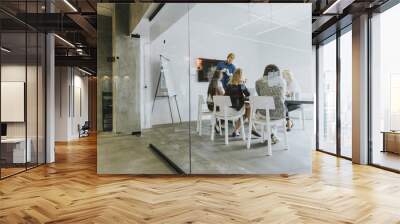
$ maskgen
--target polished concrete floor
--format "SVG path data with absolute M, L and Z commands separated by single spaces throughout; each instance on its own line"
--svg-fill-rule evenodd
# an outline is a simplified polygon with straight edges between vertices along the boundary
M 289 149 L 285 150 L 282 143 L 274 144 L 272 156 L 266 156 L 267 144 L 258 139 L 253 137 L 251 150 L 246 149 L 246 145 L 240 137 L 230 138 L 229 146 L 224 144 L 224 137 L 217 134 L 214 143 L 210 139 L 210 122 L 204 121 L 203 127 L 203 135 L 199 136 L 196 132 L 194 123 L 189 128 L 189 123 L 170 125 L 160 125 L 153 128 L 144 130 L 141 137 L 128 135 L 122 136 L 106 133 L 98 134 L 98 172 L 104 174 L 168 174 L 173 171 L 155 154 L 148 148 L 149 144 L 153 144 L 171 160 L 187 173 L 200 174 L 280 174 L 311 173 L 311 154 L 313 146 L 313 120 L 307 120 L 305 128 L 297 127 L 288 133 Z

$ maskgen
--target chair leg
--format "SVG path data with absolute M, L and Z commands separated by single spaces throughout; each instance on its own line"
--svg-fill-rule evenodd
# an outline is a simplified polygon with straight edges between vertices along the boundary
M 200 137 L 202 134 L 202 120 L 200 116 L 200 120 L 198 122 L 198 127 L 199 131 L 198 129 L 199 135 Z
M 218 119 L 219 127 L 219 132 L 222 137 L 222 132 L 221 121 L 222 120 Z
M 228 137 L 229 132 L 228 127 L 228 123 L 229 123 L 227 119 L 225 117 L 224 121 L 225 119 L 225 144 L 228 145 L 229 141 L 228 139 L 229 135 Z
M 252 120 L 250 117 L 249 122 L 249 129 L 247 143 L 247 149 L 250 149 L 251 144 L 251 140 L 252 134 L 251 132 L 253 124 L 252 125 Z
M 268 142 L 266 143 L 268 144 L 267 147 L 267 155 L 270 156 L 272 155 L 272 140 L 271 136 L 272 132 L 270 124 L 267 124 L 266 128 L 267 139 Z M 264 135 L 264 126 L 263 128 L 263 137 Z
M 211 121 L 211 141 L 214 141 L 215 129 L 214 131 L 215 127 L 215 118 L 213 117 Z
M 262 141 L 265 142 L 265 125 L 262 125 L 261 127 L 262 137 Z
M 241 126 L 242 138 L 244 142 L 246 142 L 246 138 L 244 125 L 244 121 L 242 115 L 240 118 Z M 250 129 L 251 131 L 251 126 Z
M 200 116 L 199 114 L 197 119 L 196 126 L 196 131 L 199 132 L 199 122 L 201 117 Z
M 284 146 L 287 151 L 288 149 L 288 140 L 287 133 L 286 124 L 286 120 L 283 120 L 283 130 L 284 134 L 283 132 L 284 136 Z

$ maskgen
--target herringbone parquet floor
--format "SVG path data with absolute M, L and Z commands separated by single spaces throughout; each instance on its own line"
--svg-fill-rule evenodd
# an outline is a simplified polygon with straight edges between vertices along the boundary
M 384 171 L 373 167 L 353 165 L 348 161 L 320 153 L 314 153 L 313 175 L 277 176 L 197 176 L 187 177 L 165 176 L 97 176 L 96 171 L 96 147 L 95 138 L 91 137 L 80 141 L 57 145 L 57 163 L 40 167 L 22 174 L 0 181 L 0 223 L 172 223 L 295 223 L 400 223 L 400 175 Z

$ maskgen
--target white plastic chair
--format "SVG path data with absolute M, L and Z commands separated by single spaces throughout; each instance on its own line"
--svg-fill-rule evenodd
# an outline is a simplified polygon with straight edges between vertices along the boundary
M 199 95 L 198 100 L 198 112 L 197 125 L 197 129 L 196 129 L 200 137 L 202 134 L 202 124 L 203 118 L 207 116 L 211 117 L 213 113 L 207 109 L 208 110 L 204 110 L 203 107 L 204 105 L 205 107 L 206 103 L 204 99 L 203 95 Z
M 214 96 L 213 98 L 214 106 L 212 123 L 211 132 L 211 141 L 214 141 L 216 119 L 220 121 L 222 118 L 225 122 L 225 145 L 229 144 L 229 140 L 228 135 L 229 134 L 228 123 L 229 120 L 232 120 L 234 125 L 236 120 L 240 120 L 241 124 L 241 132 L 243 140 L 244 141 L 246 140 L 243 117 L 245 111 L 243 106 L 242 110 L 238 111 L 232 108 L 230 108 L 232 105 L 231 100 L 229 96 Z M 219 111 L 216 110 L 217 106 L 219 109 Z
M 270 120 L 270 110 L 275 110 L 275 105 L 273 97 L 269 96 L 250 96 L 250 103 L 251 113 L 249 121 L 249 127 L 253 126 L 253 124 L 257 124 L 261 125 L 262 139 L 264 143 L 266 136 L 267 136 L 268 145 L 267 148 L 267 155 L 272 155 L 272 143 L 271 138 L 272 130 L 272 126 L 279 126 L 283 128 L 284 136 L 284 145 L 286 150 L 288 148 L 287 141 L 286 119 L 274 120 Z M 247 148 L 250 149 L 251 143 L 252 129 L 250 127 L 248 138 L 247 144 Z M 265 110 L 266 112 L 265 116 L 257 116 L 256 113 L 257 110 Z

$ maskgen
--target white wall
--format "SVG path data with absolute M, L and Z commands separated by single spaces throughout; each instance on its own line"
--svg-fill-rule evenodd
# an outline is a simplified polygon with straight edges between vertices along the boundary
M 315 89 L 315 75 L 313 75 L 311 43 L 311 15 L 311 4 L 190 4 L 190 7 L 186 4 L 167 4 L 152 22 L 149 29 L 144 25 L 138 30 L 142 36 L 144 76 L 144 85 L 148 86 L 144 95 L 146 115 L 151 118 L 143 118 L 151 121 L 146 123 L 156 124 L 171 123 L 167 99 L 158 99 L 153 113 L 151 113 L 151 106 L 159 73 L 159 55 L 163 54 L 171 60 L 170 69 L 171 79 L 178 95 L 178 102 L 183 120 L 189 120 L 189 111 L 191 111 L 191 120 L 195 119 L 197 111 L 197 100 L 199 94 L 206 95 L 208 83 L 198 82 L 196 73 L 195 62 L 197 58 L 225 59 L 228 52 L 234 52 L 236 56 L 235 65 L 243 69 L 248 80 L 247 87 L 254 88 L 255 81 L 261 77 L 265 66 L 269 64 L 275 64 L 282 69 L 290 69 L 294 74 L 302 91 L 312 97 Z M 175 102 L 171 101 L 175 121 L 178 119 Z M 189 109 L 189 96 L 192 105 Z M 188 15 L 187 8 L 192 8 Z
M 77 69 L 69 67 L 56 67 L 55 109 L 55 141 L 67 141 L 79 138 L 78 128 L 78 124 L 83 125 L 88 119 L 88 78 Z M 79 103 L 78 93 L 80 89 L 81 98 L 81 102 Z M 80 103 L 82 112 L 80 114 L 79 106 Z

